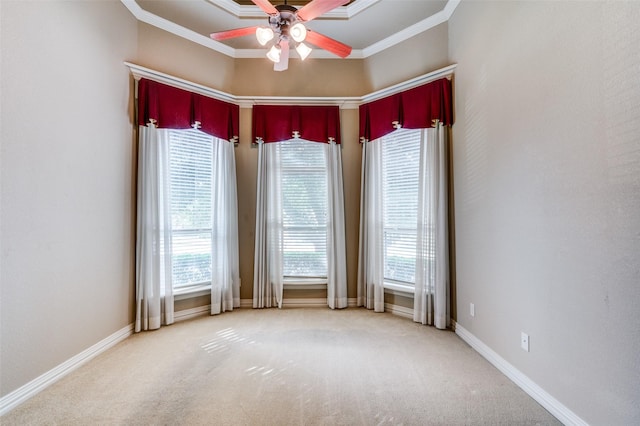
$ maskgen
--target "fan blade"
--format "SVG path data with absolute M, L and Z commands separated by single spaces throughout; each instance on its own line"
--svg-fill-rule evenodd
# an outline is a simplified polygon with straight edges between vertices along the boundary
M 315 31 L 308 30 L 305 41 L 330 52 L 340 57 L 345 58 L 351 54 L 352 48 L 349 46 Z
M 271 4 L 269 0 L 252 0 L 254 4 L 255 4 L 266 13 L 270 15 L 277 14 L 278 10 Z
M 274 71 L 283 71 L 288 69 L 289 53 L 289 42 L 286 40 L 281 40 L 280 42 L 281 52 L 280 61 L 274 64 Z
M 342 5 L 346 5 L 351 0 L 313 0 L 307 4 L 303 7 L 297 12 L 297 16 L 300 20 L 305 21 L 309 21 L 337 7 Z
M 253 26 L 251 27 L 247 27 L 218 32 L 210 34 L 211 38 L 218 41 L 227 39 L 232 38 L 244 36 L 256 33 L 258 26 Z

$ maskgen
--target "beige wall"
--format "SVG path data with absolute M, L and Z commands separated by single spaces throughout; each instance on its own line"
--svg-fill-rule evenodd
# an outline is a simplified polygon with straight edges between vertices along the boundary
M 123 61 L 135 59 L 137 48 L 137 22 L 120 2 L 17 2 L 1 0 L 0 5 L 1 56 L 1 101 L 0 280 L 1 329 L 0 334 L 0 395 L 5 395 L 132 323 L 134 298 L 133 291 L 134 198 L 133 173 L 135 154 L 131 118 L 132 81 Z
M 358 137 L 359 129 L 358 110 L 342 110 L 341 116 L 343 155 L 343 171 L 345 206 L 346 251 L 347 259 L 348 298 L 357 298 L 357 277 L 359 230 L 360 198 L 361 158 L 361 148 Z
M 215 89 L 228 92 L 232 86 L 234 73 L 234 59 L 200 45 L 179 37 L 139 21 L 138 26 L 138 55 L 133 63 Z
M 449 59 L 456 64 L 456 121 L 453 131 L 456 222 L 458 323 L 586 421 L 602 425 L 640 424 L 640 308 L 640 128 L 640 2 L 462 2 L 449 22 Z M 530 334 L 531 352 L 520 350 L 520 331 Z M 475 317 L 469 317 L 469 303 L 475 303 Z
M 364 60 L 365 72 L 370 82 L 372 90 L 379 90 L 389 86 L 403 82 L 412 78 L 438 69 L 450 65 L 447 48 L 448 44 L 448 25 L 446 22 L 419 34 L 397 45 L 382 51 Z
M 241 290 L 241 299 L 253 299 L 253 262 L 255 226 L 256 189 L 257 167 L 257 149 L 251 142 L 251 109 L 243 107 L 240 111 L 240 142 L 236 148 L 236 168 L 238 192 L 238 220 Z
M 289 62 L 289 69 L 282 72 L 273 72 L 273 65 L 270 61 L 262 59 L 236 59 L 234 79 L 230 92 L 239 96 L 286 96 L 335 97 L 360 96 L 370 91 L 371 86 L 361 60 L 337 59 L 316 59 L 310 58 L 304 61 L 292 57 Z

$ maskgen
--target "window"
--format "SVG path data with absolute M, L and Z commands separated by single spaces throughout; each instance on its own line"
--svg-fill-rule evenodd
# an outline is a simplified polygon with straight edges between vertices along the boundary
M 327 278 L 327 216 L 328 200 L 327 187 L 326 144 L 296 139 L 277 143 L 281 162 L 283 238 L 283 274 L 285 278 Z
M 415 285 L 416 249 L 418 198 L 419 166 L 421 134 L 419 130 L 400 129 L 382 138 L 382 148 L 383 230 L 384 280 L 407 285 Z
M 172 232 L 172 274 L 173 288 L 178 289 L 196 285 L 209 284 L 211 280 L 212 214 L 211 202 L 212 186 L 212 137 L 197 130 L 170 130 L 169 136 L 170 200 Z

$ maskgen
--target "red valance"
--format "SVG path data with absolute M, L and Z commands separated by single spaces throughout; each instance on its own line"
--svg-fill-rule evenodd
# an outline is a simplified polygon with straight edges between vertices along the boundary
M 393 131 L 398 127 L 414 129 L 432 127 L 434 120 L 438 120 L 445 125 L 453 125 L 452 89 L 450 80 L 443 78 L 424 85 L 377 100 L 359 106 L 360 126 L 360 140 L 375 140 Z
M 146 79 L 141 79 L 138 84 L 138 124 L 144 126 L 152 122 L 159 128 L 180 129 L 187 129 L 196 126 L 202 131 L 210 135 L 227 140 L 237 140 L 239 133 L 239 106 L 202 95 L 191 92 Z
M 296 106 L 274 105 L 254 105 L 253 110 L 253 138 L 254 142 L 260 139 L 266 143 L 276 142 L 288 140 L 296 136 L 305 140 L 328 143 L 331 138 L 340 144 L 340 123 L 338 106 Z

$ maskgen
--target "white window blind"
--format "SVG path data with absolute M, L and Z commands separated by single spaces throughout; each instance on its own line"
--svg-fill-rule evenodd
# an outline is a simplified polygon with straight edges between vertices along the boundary
M 385 280 L 415 285 L 416 245 L 419 171 L 420 139 L 420 130 L 400 129 L 382 138 L 383 183 L 384 251 L 384 276 Z
M 280 151 L 282 182 L 283 252 L 283 276 L 288 277 L 327 277 L 327 230 L 326 226 L 328 202 L 327 183 L 327 162 L 324 144 L 297 139 L 277 143 Z
M 178 288 L 211 282 L 211 250 L 212 228 L 211 194 L 212 184 L 212 137 L 197 130 L 171 130 L 169 134 L 170 196 L 172 231 L 172 261 L 173 287 Z

